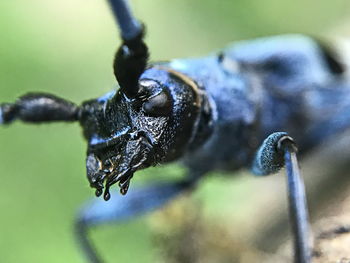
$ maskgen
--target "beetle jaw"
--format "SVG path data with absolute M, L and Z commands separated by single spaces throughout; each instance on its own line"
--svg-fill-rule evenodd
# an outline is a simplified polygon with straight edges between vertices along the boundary
M 127 141 L 125 147 L 121 150 L 122 154 L 119 153 L 107 158 L 99 157 L 97 153 L 89 153 L 86 160 L 87 176 L 91 187 L 96 189 L 96 196 L 101 196 L 103 194 L 106 201 L 110 199 L 110 187 L 118 182 L 120 189 L 120 193 L 124 196 L 127 192 L 133 175 L 136 171 L 150 166 L 152 161 L 153 146 L 143 137 L 137 138 L 139 139 Z

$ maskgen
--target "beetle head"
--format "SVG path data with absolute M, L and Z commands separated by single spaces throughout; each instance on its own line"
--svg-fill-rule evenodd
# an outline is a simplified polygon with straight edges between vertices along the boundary
M 107 201 L 110 197 L 109 189 L 112 184 L 119 183 L 122 195 L 127 192 L 130 181 L 135 171 L 160 163 L 173 160 L 181 156 L 188 147 L 195 134 L 193 128 L 200 112 L 200 106 L 201 96 L 195 83 L 184 75 L 165 68 L 154 66 L 146 70 L 141 76 L 138 83 L 138 92 L 130 99 L 121 88 L 111 98 L 103 98 L 94 102 L 94 106 L 90 103 L 87 111 L 89 116 L 85 117 L 82 123 L 85 130 L 85 134 L 89 141 L 89 146 L 87 160 L 87 176 L 92 187 L 96 188 L 96 195 L 101 195 L 104 187 L 104 197 Z

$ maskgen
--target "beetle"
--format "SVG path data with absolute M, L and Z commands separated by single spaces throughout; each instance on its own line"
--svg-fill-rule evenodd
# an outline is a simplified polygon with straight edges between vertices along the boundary
M 139 25 L 135 25 L 135 33 L 130 39 L 124 34 L 124 43 L 116 57 L 114 69 L 121 88 L 100 98 L 86 102 L 80 107 L 55 96 L 46 94 L 31 94 L 23 96 L 15 103 L 5 103 L 1 105 L 1 123 L 8 124 L 17 118 L 29 122 L 58 121 L 79 121 L 83 127 L 85 137 L 89 143 L 88 153 L 86 161 L 88 179 L 92 187 L 96 188 L 96 194 L 101 195 L 104 187 L 104 199 L 110 199 L 109 187 L 118 182 L 122 193 L 126 194 L 132 177 L 135 171 L 158 163 L 171 161 L 182 157 L 192 172 L 192 177 L 180 183 L 159 186 L 155 185 L 129 195 L 128 199 L 102 205 L 98 202 L 84 211 L 83 223 L 99 222 L 99 212 L 104 213 L 101 207 L 116 206 L 126 216 L 133 216 L 132 206 L 133 198 L 139 200 L 147 195 L 150 207 L 155 207 L 170 199 L 179 192 L 190 187 L 206 172 L 215 169 L 224 169 L 233 170 L 243 167 L 250 166 L 260 143 L 271 133 L 280 130 L 286 130 L 297 140 L 302 152 L 306 152 L 328 136 L 345 128 L 348 122 L 339 119 L 346 114 L 346 102 L 328 119 L 320 118 L 320 105 L 304 98 L 304 86 L 311 89 L 307 92 L 316 93 L 309 98 L 321 97 L 328 104 L 335 103 L 347 93 L 343 88 L 337 93 L 324 87 L 326 82 L 335 86 L 342 86 L 342 65 L 314 41 L 306 37 L 298 36 L 288 36 L 238 44 L 220 53 L 201 59 L 174 60 L 168 63 L 157 63 L 146 69 L 148 55 L 146 46 L 142 41 L 143 34 Z M 307 127 L 305 133 L 297 133 L 295 127 L 300 124 Z M 128 53 L 136 53 L 137 61 L 128 58 Z M 153 194 L 158 194 L 161 189 L 164 193 L 153 200 Z M 301 105 L 300 110 L 295 110 L 289 105 Z M 301 116 L 305 109 L 311 116 Z M 113 220 L 114 214 L 102 219 Z M 256 53 L 250 55 L 249 51 L 256 49 Z M 215 150 L 218 154 L 214 158 L 212 154 Z M 128 28 L 124 32 L 129 33 L 133 31 Z M 260 54 L 258 47 L 264 47 Z M 270 116 L 277 114 L 275 120 Z M 323 110 L 330 115 L 329 109 Z M 234 133 L 235 140 L 231 140 Z M 271 87 L 270 91 L 265 86 Z M 328 128 L 319 132 L 324 127 Z

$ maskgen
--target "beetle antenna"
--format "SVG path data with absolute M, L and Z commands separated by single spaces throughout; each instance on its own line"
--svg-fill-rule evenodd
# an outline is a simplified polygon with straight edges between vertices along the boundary
M 134 17 L 128 4 L 126 0 L 109 0 L 111 8 L 113 12 L 119 26 L 121 32 L 121 36 L 123 40 L 131 40 L 138 37 L 142 32 L 143 31 L 143 27 L 141 23 Z
M 133 98 L 138 92 L 138 80 L 146 68 L 149 56 L 148 49 L 143 40 L 144 34 L 144 26 L 134 17 L 126 0 L 109 0 L 110 5 L 115 17 L 121 32 L 122 43 L 115 56 L 113 67 L 115 76 L 120 86 L 121 91 L 129 98 Z

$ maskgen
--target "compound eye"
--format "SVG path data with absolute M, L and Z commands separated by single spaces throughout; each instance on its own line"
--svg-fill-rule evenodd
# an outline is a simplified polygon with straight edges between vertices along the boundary
M 172 109 L 172 101 L 169 94 L 165 91 L 163 91 L 153 97 L 149 98 L 143 105 L 143 109 L 146 114 L 150 116 L 156 117 L 163 116 L 167 116 L 171 113 Z

